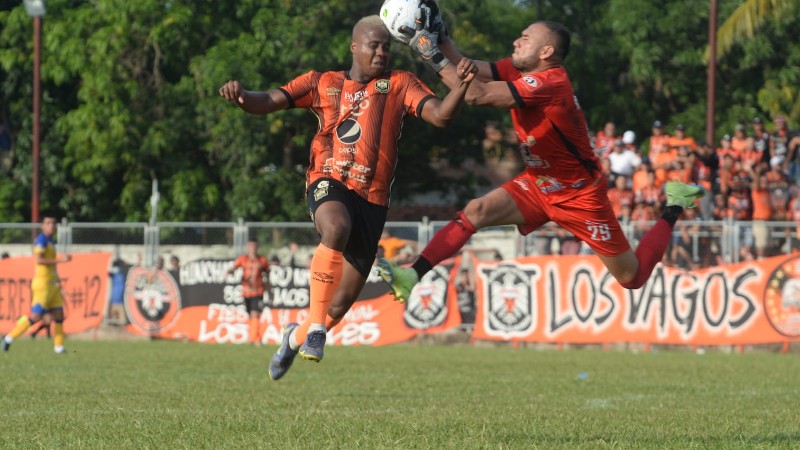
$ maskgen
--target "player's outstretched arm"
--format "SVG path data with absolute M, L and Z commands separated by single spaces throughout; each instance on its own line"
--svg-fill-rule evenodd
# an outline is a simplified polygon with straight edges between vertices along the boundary
M 438 6 L 435 0 L 422 0 L 420 4 L 420 9 L 419 18 L 425 28 L 437 34 L 439 47 L 444 56 L 451 61 L 460 61 L 465 58 L 456 47 L 450 37 Z M 493 80 L 490 63 L 485 61 L 473 60 L 477 68 L 476 81 L 488 82 Z
M 457 115 L 459 110 L 463 104 L 468 89 L 470 84 L 474 79 L 476 70 L 474 63 L 468 59 L 462 59 L 459 63 L 457 67 L 453 68 L 451 63 L 449 66 L 453 69 L 457 80 L 445 98 L 441 101 L 437 98 L 433 98 L 424 105 L 421 115 L 422 119 L 438 127 L 447 127 Z
M 226 83 L 219 89 L 219 94 L 227 100 L 235 104 L 248 113 L 260 115 L 265 115 L 275 111 L 282 110 L 288 108 L 289 104 L 288 100 L 282 92 L 276 89 L 265 92 L 255 92 L 245 90 L 238 81 L 233 80 Z
M 465 99 L 468 104 L 476 106 L 482 106 L 503 109 L 512 109 L 520 106 L 517 100 L 514 96 L 507 82 L 502 81 L 483 82 L 477 79 L 470 83 Z M 447 86 L 451 89 L 459 83 L 459 78 L 456 69 L 449 64 L 439 71 L 439 75 Z

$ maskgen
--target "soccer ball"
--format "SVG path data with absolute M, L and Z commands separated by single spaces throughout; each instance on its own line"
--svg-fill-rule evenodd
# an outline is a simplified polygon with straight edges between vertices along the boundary
M 409 44 L 410 36 L 400 33 L 400 28 L 404 26 L 414 30 L 415 28 L 415 15 L 420 3 L 419 0 L 386 0 L 383 4 L 380 11 L 380 17 L 388 29 L 392 37 L 396 40 L 405 44 Z

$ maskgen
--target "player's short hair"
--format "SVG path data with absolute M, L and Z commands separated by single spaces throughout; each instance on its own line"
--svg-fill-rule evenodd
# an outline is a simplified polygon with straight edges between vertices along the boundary
M 258 244 L 258 239 L 255 237 L 250 237 L 247 242 L 249 243 L 253 243 Z
M 354 25 L 352 35 L 352 39 L 355 40 L 357 36 L 356 35 L 356 30 L 363 27 L 377 27 L 387 29 L 384 23 L 378 15 L 371 15 L 363 17 Z
M 56 211 L 52 210 L 45 210 L 40 213 L 40 222 L 44 222 L 44 220 L 49 218 L 55 220 L 57 223 L 59 216 L 59 215 Z
M 555 40 L 554 45 L 555 55 L 562 61 L 566 58 L 569 52 L 571 41 L 571 34 L 568 28 L 567 28 L 562 24 L 555 22 L 544 20 L 537 22 L 546 26 L 551 33 Z

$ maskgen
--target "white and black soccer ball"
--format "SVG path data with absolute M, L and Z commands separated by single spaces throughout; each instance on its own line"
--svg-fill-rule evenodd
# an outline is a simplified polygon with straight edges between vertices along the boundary
M 407 27 L 411 30 L 415 30 L 415 16 L 420 3 L 419 0 L 386 0 L 381 7 L 380 13 L 380 17 L 388 29 L 392 37 L 396 40 L 407 45 L 411 37 L 400 32 L 401 27 Z

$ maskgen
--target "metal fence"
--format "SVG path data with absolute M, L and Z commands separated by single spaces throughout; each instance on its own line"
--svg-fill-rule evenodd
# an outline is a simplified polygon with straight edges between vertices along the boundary
M 281 262 L 291 260 L 306 265 L 319 240 L 312 223 L 240 222 L 160 222 L 153 225 L 145 223 L 86 223 L 62 221 L 58 228 L 57 245 L 60 253 L 109 252 L 131 264 L 156 265 L 160 260 L 166 263 L 203 258 L 216 259 L 229 259 L 243 253 L 247 240 L 255 237 L 261 244 L 261 253 Z M 672 241 L 663 262 L 688 269 L 711 266 L 788 253 L 800 249 L 797 222 L 680 221 L 674 228 Z M 529 255 L 592 254 L 587 245 L 576 241 L 573 235 L 550 222 L 540 229 L 526 236 L 521 236 L 513 226 L 487 228 L 474 235 L 466 247 L 482 259 L 503 259 Z M 408 256 L 413 257 L 446 222 L 387 222 L 386 228 L 392 235 L 408 242 Z M 38 231 L 38 225 L 25 223 L 0 223 L 0 253 L 15 255 L 29 255 L 31 242 Z M 655 222 L 623 222 L 623 230 L 634 248 Z

